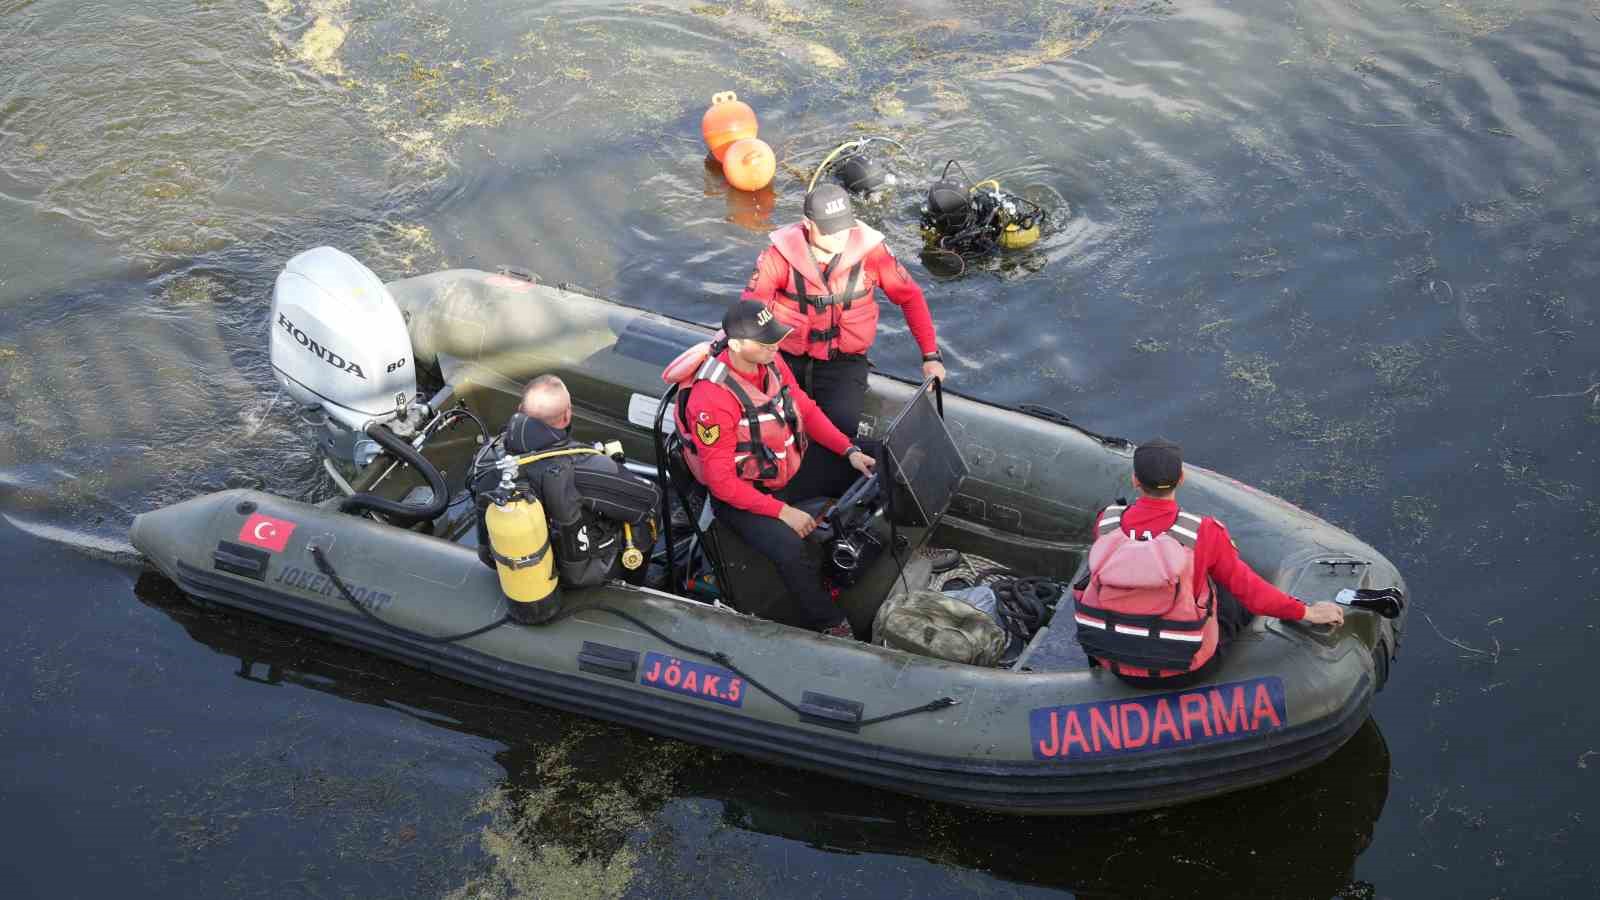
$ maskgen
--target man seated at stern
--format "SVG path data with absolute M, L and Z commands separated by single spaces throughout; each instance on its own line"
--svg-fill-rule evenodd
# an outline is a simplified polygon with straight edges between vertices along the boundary
M 506 454 L 524 459 L 518 477 L 541 502 L 551 535 L 561 585 L 571 587 L 595 586 L 617 576 L 634 583 L 642 583 L 655 530 L 654 517 L 659 497 L 656 486 L 628 471 L 619 458 L 571 439 L 572 397 L 564 381 L 554 374 L 536 376 L 526 385 L 517 411 L 509 420 L 503 437 Z M 499 481 L 499 469 L 491 468 L 481 475 L 476 486 L 481 496 Z M 480 513 L 478 523 L 479 555 L 492 566 L 484 520 Z

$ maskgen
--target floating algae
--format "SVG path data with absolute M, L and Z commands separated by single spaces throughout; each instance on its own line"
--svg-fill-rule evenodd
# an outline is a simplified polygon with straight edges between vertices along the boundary
M 443 262 L 431 230 L 421 223 L 388 222 L 369 238 L 364 257 L 370 265 L 381 271 L 401 275 L 410 275 L 436 268 Z
M 343 68 L 338 55 L 347 38 L 347 29 L 331 18 L 326 16 L 317 18 L 313 24 L 301 37 L 296 55 L 320 74 L 332 76 L 343 75 Z
M 833 71 L 843 70 L 848 67 L 848 63 L 837 52 L 823 44 L 815 42 L 811 42 L 806 45 L 807 56 L 811 63 L 818 68 Z
M 692 762 L 704 764 L 715 752 L 633 731 L 574 720 L 556 742 L 538 749 L 535 758 L 524 768 L 511 763 L 507 766 L 513 785 L 493 788 L 480 798 L 475 814 L 484 820 L 478 840 L 486 865 L 448 896 L 462 900 L 499 900 L 503 898 L 607 898 L 621 896 L 634 881 L 641 858 L 639 834 L 674 793 L 677 771 Z
M 1224 351 L 1224 365 L 1226 373 L 1230 379 L 1243 385 L 1251 399 L 1260 399 L 1275 392 L 1277 387 L 1273 379 L 1273 373 L 1279 364 L 1262 353 L 1235 353 L 1231 351 Z
M 221 282 L 212 277 L 204 275 L 187 275 L 178 278 L 169 283 L 163 292 L 164 298 L 170 306 L 210 306 L 225 292 Z
M 576 852 L 564 846 L 540 841 L 534 830 L 542 812 L 543 799 L 534 793 L 517 797 L 512 792 L 498 788 L 485 794 L 476 811 L 490 818 L 479 836 L 480 849 L 489 859 L 488 871 L 471 879 L 445 896 L 451 900 L 497 900 L 515 898 L 615 898 L 623 895 L 632 879 L 637 856 L 631 848 L 620 848 L 608 859 Z
M 885 118 L 898 118 L 904 116 L 907 110 L 907 103 L 898 96 L 898 85 L 891 84 L 874 95 L 872 105 L 875 111 Z

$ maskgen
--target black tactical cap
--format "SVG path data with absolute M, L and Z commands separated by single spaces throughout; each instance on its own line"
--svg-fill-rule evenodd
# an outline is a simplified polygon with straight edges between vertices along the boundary
M 722 320 L 723 331 L 729 339 L 740 339 L 751 340 L 764 344 L 776 344 L 782 341 L 792 329 L 780 321 L 768 306 L 761 303 L 737 299 L 729 307 Z
M 843 188 L 831 182 L 819 185 L 806 196 L 803 207 L 804 216 L 814 222 L 822 234 L 827 235 L 846 230 L 856 224 L 849 196 Z

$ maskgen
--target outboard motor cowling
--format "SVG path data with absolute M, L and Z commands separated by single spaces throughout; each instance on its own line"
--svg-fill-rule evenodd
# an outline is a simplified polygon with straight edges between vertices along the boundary
M 345 429 L 359 434 L 368 423 L 388 421 L 404 413 L 418 391 L 409 331 L 397 305 L 382 281 L 369 269 L 350 256 L 332 247 L 318 247 L 293 256 L 278 277 L 273 292 L 270 356 L 275 377 L 292 398 L 306 407 L 319 408 Z

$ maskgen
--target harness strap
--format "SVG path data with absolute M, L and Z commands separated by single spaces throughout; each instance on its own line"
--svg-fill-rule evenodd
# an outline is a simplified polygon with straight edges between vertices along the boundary
M 547 535 L 545 542 L 538 550 L 531 554 L 516 558 L 507 557 L 493 550 L 491 545 L 490 552 L 495 560 L 513 570 L 518 570 L 536 565 L 548 554 L 552 546 Z
M 855 299 L 862 295 L 857 293 L 857 287 L 860 281 L 863 265 L 863 261 L 858 260 L 851 268 L 847 282 L 840 292 L 836 293 L 832 296 L 832 303 L 847 311 L 851 308 Z M 830 271 L 832 267 L 830 263 Z
M 748 393 L 736 379 L 726 378 L 726 366 L 724 366 L 720 383 L 732 392 L 743 408 L 750 436 L 749 449 L 758 461 L 760 479 L 774 478 L 778 475 L 777 456 L 762 440 L 760 419 L 764 411 L 771 410 L 770 414 L 777 415 L 778 411 L 773 409 L 774 404 L 786 399 L 787 389 L 785 388 L 759 407 L 754 404 Z M 767 377 L 781 380 L 781 376 L 774 365 L 765 366 Z
M 868 296 L 871 292 L 860 287 L 863 263 L 859 261 L 852 266 L 846 285 L 838 291 L 813 295 L 806 290 L 804 277 L 799 269 L 791 265 L 793 287 L 789 289 L 780 288 L 776 291 L 782 297 L 795 301 L 803 313 L 809 308 L 822 312 L 835 305 L 847 310 L 851 309 L 855 301 Z M 831 274 L 831 263 L 824 275 L 825 281 Z

